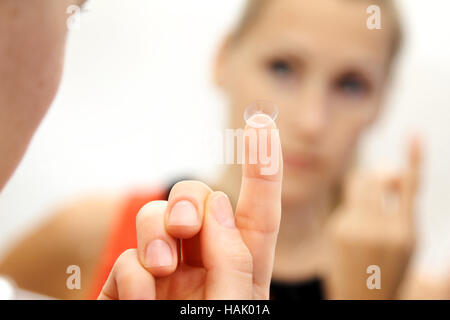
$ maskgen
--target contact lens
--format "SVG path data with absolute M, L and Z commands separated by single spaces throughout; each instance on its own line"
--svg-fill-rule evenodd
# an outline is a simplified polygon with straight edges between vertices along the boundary
M 263 114 L 268 116 L 275 121 L 278 115 L 278 108 L 276 104 L 272 102 L 264 100 L 257 100 L 249 105 L 245 110 L 244 115 L 244 119 L 247 124 L 252 127 L 257 128 L 264 127 L 264 124 L 259 123 L 255 121 L 251 121 L 254 115 Z

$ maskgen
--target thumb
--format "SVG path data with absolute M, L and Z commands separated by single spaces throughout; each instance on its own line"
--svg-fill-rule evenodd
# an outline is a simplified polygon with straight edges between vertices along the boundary
M 242 239 L 239 231 L 236 227 L 232 208 L 228 198 L 223 192 L 213 192 L 208 197 L 205 204 L 205 213 L 203 226 L 200 236 L 203 264 L 206 270 L 205 295 L 206 299 L 252 299 L 252 276 L 253 268 L 251 255 Z

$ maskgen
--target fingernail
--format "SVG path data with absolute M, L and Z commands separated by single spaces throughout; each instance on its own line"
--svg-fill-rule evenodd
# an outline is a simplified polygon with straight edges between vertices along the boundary
M 249 126 L 256 128 L 260 128 L 265 127 L 271 123 L 277 118 L 278 114 L 278 108 L 276 104 L 270 101 L 266 100 L 257 100 L 247 106 L 244 112 L 244 119 Z
M 234 228 L 235 227 L 233 211 L 230 202 L 225 194 L 219 192 L 213 197 L 212 202 L 212 207 L 213 213 L 218 223 L 223 226 L 230 228 Z
M 171 250 L 169 246 L 166 241 L 159 239 L 154 240 L 147 246 L 145 256 L 145 267 L 158 267 L 171 266 L 173 263 L 173 258 Z
M 270 116 L 269 116 L 265 114 L 256 114 L 251 117 L 251 118 L 247 120 L 247 124 L 253 128 L 264 128 L 275 127 L 275 123 Z
M 195 207 L 191 202 L 186 200 L 183 200 L 176 203 L 172 208 L 169 215 L 168 225 L 187 226 L 194 226 L 198 224 L 197 211 Z

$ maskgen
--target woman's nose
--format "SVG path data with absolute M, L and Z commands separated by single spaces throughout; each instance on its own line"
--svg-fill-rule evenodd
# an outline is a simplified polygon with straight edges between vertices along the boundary
M 326 130 L 328 119 L 326 104 L 326 95 L 323 89 L 317 88 L 311 88 L 301 94 L 303 95 L 297 100 L 295 109 L 297 113 L 291 117 L 294 127 L 295 132 L 303 139 L 313 141 L 320 139 Z

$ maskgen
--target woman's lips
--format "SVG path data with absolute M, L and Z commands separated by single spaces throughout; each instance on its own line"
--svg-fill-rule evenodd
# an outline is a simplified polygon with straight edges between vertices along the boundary
M 321 162 L 319 157 L 315 155 L 307 154 L 284 154 L 283 156 L 284 162 L 287 166 L 303 170 L 310 170 L 312 171 L 317 170 L 320 168 L 320 164 Z

